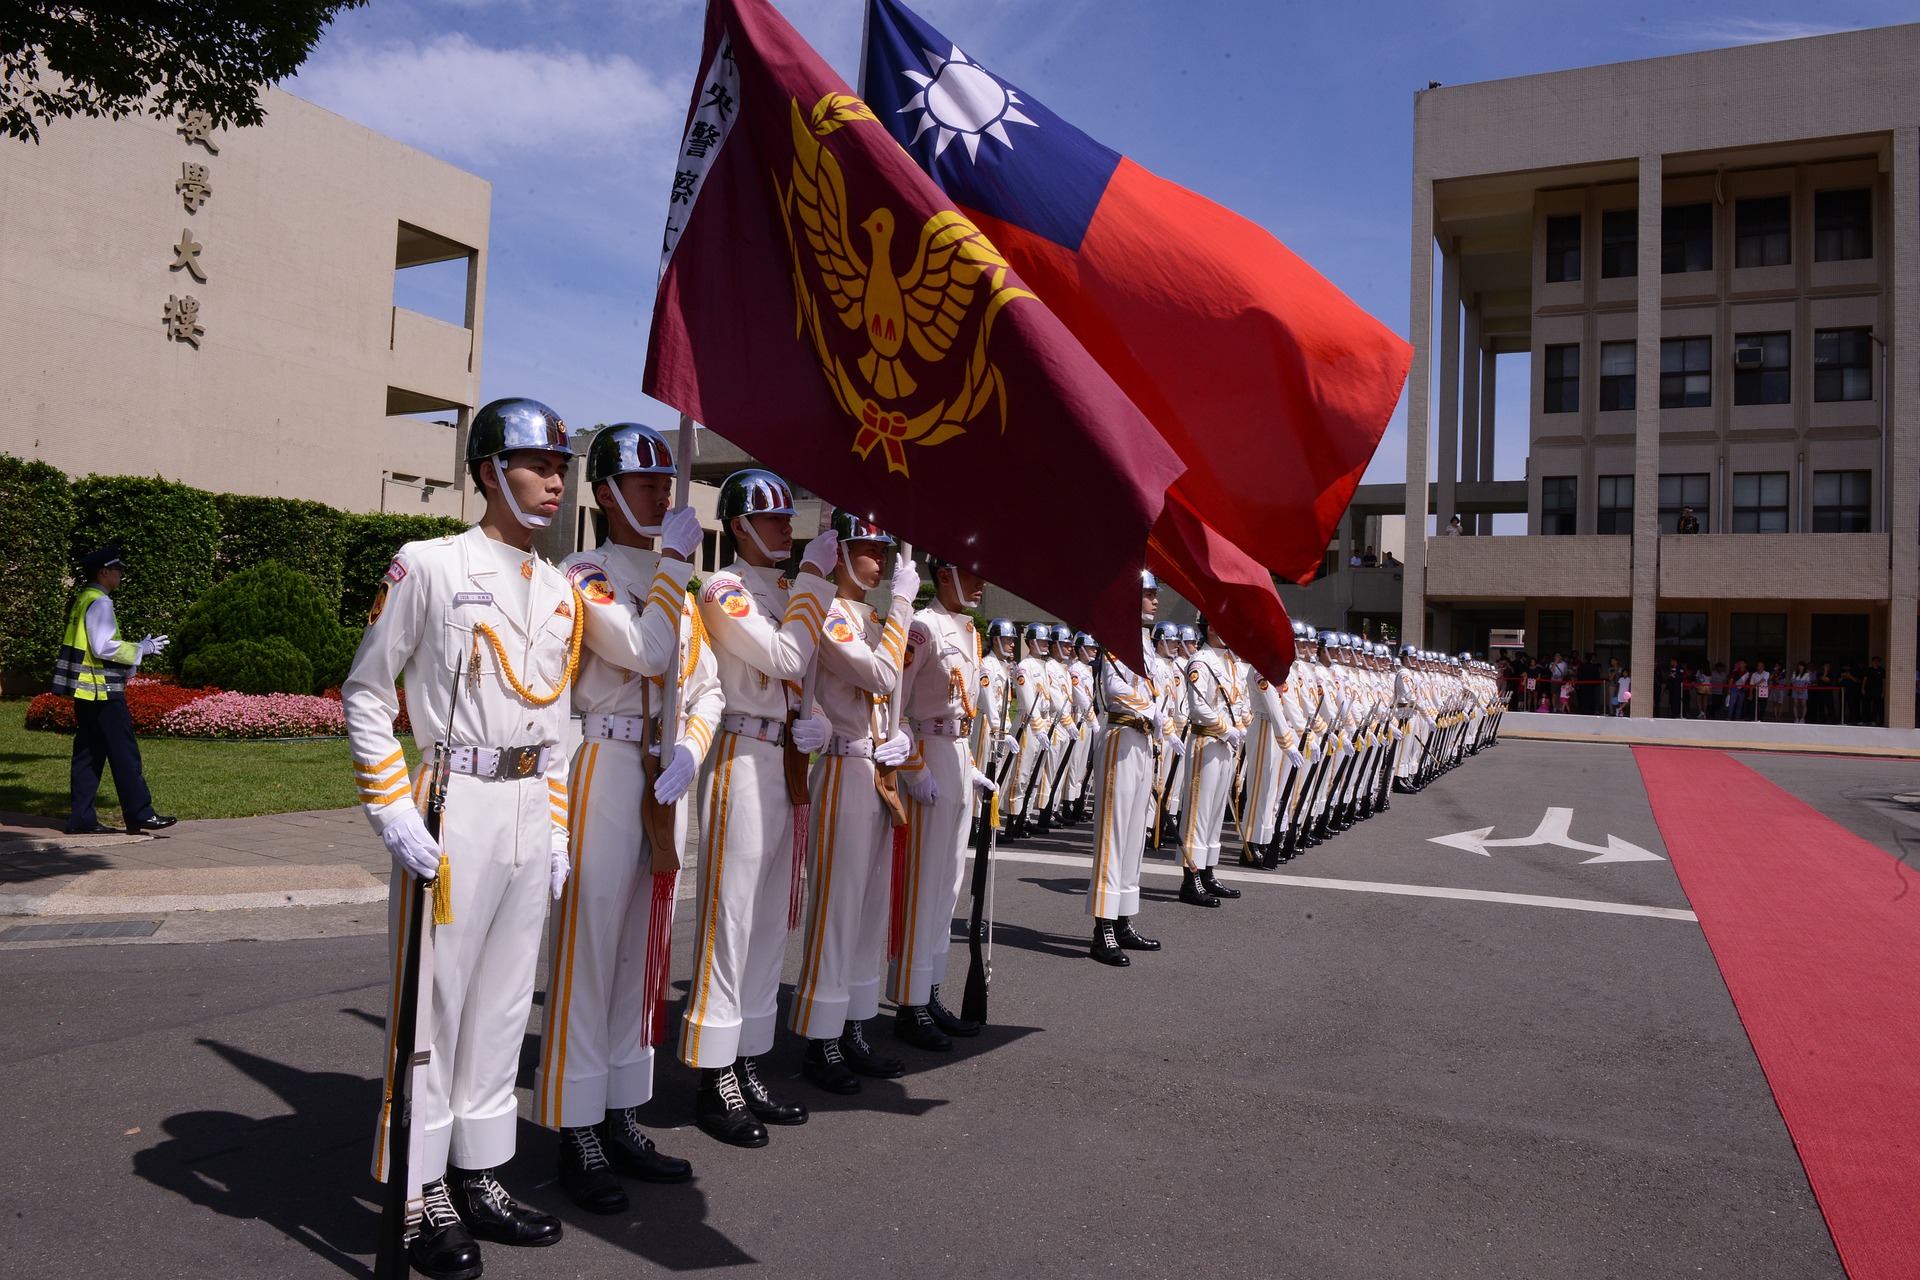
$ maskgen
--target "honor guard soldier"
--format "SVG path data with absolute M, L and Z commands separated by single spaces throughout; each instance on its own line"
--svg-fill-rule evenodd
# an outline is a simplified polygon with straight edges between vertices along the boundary
M 716 664 L 685 591 L 689 555 L 702 539 L 698 518 L 690 509 L 670 513 L 674 464 L 666 439 L 649 426 L 623 422 L 596 433 L 587 452 L 586 478 L 597 503 L 603 546 L 566 557 L 560 567 L 585 607 L 584 649 L 571 698 L 584 730 L 568 784 L 572 874 L 552 909 L 541 1063 L 535 1092 L 535 1120 L 561 1132 L 559 1184 L 583 1210 L 610 1215 L 630 1207 L 617 1173 L 651 1183 L 683 1182 L 692 1176 L 688 1162 L 661 1154 L 641 1129 L 635 1111 L 653 1097 L 655 1048 L 661 1039 L 675 898 L 686 833 L 686 815 L 680 805 L 717 730 L 723 705 Z M 677 660 L 677 740 L 663 755 L 658 749 L 667 670 Z M 654 850 L 655 834 L 672 839 L 670 849 Z
M 1073 632 L 1062 624 L 1051 627 L 1045 665 L 1049 698 L 1053 711 L 1053 729 L 1046 759 L 1046 776 L 1041 786 L 1039 831 L 1050 831 L 1057 819 L 1064 825 L 1064 809 L 1071 787 L 1068 775 L 1068 757 L 1077 735 L 1068 662 Z
M 1269 865 L 1269 858 L 1277 859 L 1276 825 L 1285 753 L 1293 747 L 1296 738 L 1282 707 L 1284 685 L 1278 686 L 1249 668 L 1247 673 L 1250 718 L 1243 762 L 1243 791 L 1241 803 L 1243 862 L 1249 865 Z
M 1162 725 L 1159 691 L 1150 675 L 1137 674 L 1110 652 L 1099 657 L 1093 674 L 1095 703 L 1107 722 L 1096 759 L 1094 802 L 1094 861 L 1088 888 L 1088 912 L 1095 922 L 1089 957 L 1112 966 L 1129 966 L 1128 950 L 1158 951 L 1161 944 L 1136 930 L 1142 859 L 1154 804 L 1153 791 Z M 1152 572 L 1141 571 L 1142 658 L 1153 652 L 1147 631 L 1157 614 L 1158 584 Z
M 1018 750 L 1018 741 L 1013 735 L 1012 670 L 1018 633 L 1010 619 L 997 618 L 989 621 L 981 663 L 972 746 L 975 767 L 997 781 L 1004 781 L 1005 772 Z M 977 799 L 974 805 L 975 820 L 979 820 L 983 811 Z
M 996 785 L 975 766 L 968 744 L 978 707 L 974 697 L 981 660 L 980 638 L 968 610 L 978 607 L 985 585 L 979 576 L 941 559 L 928 557 L 936 588 L 934 601 L 914 615 L 909 633 L 903 705 L 914 741 L 913 753 L 898 775 L 902 789 L 911 798 L 903 881 L 897 892 L 901 943 L 887 991 L 898 1007 L 894 1034 L 908 1044 L 935 1052 L 951 1049 L 951 1036 L 977 1036 L 981 1024 L 952 1014 L 938 998 L 949 956 L 954 913 L 965 868 L 968 819 L 974 794 L 991 795 Z
M 732 473 L 721 485 L 716 512 L 737 554 L 700 592 L 699 613 L 717 661 L 726 706 L 703 801 L 694 963 L 679 1052 L 681 1062 L 702 1072 L 695 1120 L 710 1136 L 735 1146 L 760 1147 L 769 1141 L 765 1124 L 804 1124 L 808 1114 L 801 1104 L 774 1100 L 758 1075 L 757 1058 L 770 1050 L 775 1038 L 779 981 L 794 910 L 805 834 L 794 831 L 794 805 L 805 802 L 805 757 L 825 747 L 832 733 L 828 719 L 798 705 L 797 691 L 812 664 L 834 588 L 827 578 L 838 562 L 837 537 L 830 529 L 807 543 L 798 580 L 790 584 L 777 566 L 792 549 L 793 494 L 782 479 L 764 470 L 750 469 Z
M 1185 793 L 1182 835 L 1183 881 L 1179 900 L 1194 905 L 1217 907 L 1221 898 L 1238 898 L 1241 892 L 1220 884 L 1214 870 L 1219 860 L 1222 829 L 1232 789 L 1234 754 L 1245 736 L 1231 721 L 1231 692 L 1222 658 L 1203 622 L 1195 630 L 1206 646 L 1188 660 L 1185 677 L 1189 721 L 1193 731 L 1192 754 Z
M 565 736 L 570 715 L 565 695 L 580 660 L 584 606 L 558 570 L 532 552 L 533 536 L 559 511 L 571 452 L 564 423 L 539 401 L 507 398 L 488 403 L 473 418 L 466 451 L 470 474 L 487 501 L 481 523 L 461 535 L 403 545 L 385 575 L 342 693 L 355 778 L 367 815 L 397 864 L 388 905 L 396 990 L 388 1012 L 387 1099 L 393 1097 L 400 977 L 411 924 L 406 876 L 435 881 L 436 923 L 422 937 L 421 975 L 429 974 L 427 1060 L 414 1073 L 409 1177 L 423 1184 L 424 1217 L 408 1248 L 413 1268 L 434 1278 L 479 1275 L 481 1263 L 476 1239 L 516 1245 L 551 1245 L 562 1235 L 560 1220 L 515 1201 L 494 1175 L 515 1153 L 518 1110 L 515 1087 L 549 896 L 559 896 L 569 872 Z M 411 786 L 394 725 L 402 676 L 416 740 L 429 746 Z M 422 819 L 426 782 L 446 752 L 446 799 L 437 841 Z M 388 1109 L 383 1104 L 373 1173 L 386 1179 Z
M 1051 646 L 1051 630 L 1047 623 L 1033 622 L 1026 625 L 1023 634 L 1028 653 L 1014 668 L 1014 694 L 1018 749 L 1013 773 L 1014 785 L 1010 796 L 1012 821 L 1008 834 L 1010 838 L 1027 838 L 1036 828 L 1028 807 L 1039 808 L 1046 785 L 1047 761 L 1052 742 L 1054 712 L 1046 659 Z M 1043 815 L 1036 829 L 1049 830 Z
M 1178 625 L 1170 622 L 1156 622 L 1151 631 L 1152 646 L 1148 659 L 1148 677 L 1159 693 L 1160 743 L 1155 782 L 1155 811 L 1149 819 L 1154 825 L 1148 834 L 1156 845 L 1178 846 L 1177 801 L 1180 777 L 1184 771 L 1186 711 L 1183 672 L 1184 660 L 1180 655 Z
M 1068 801 L 1070 822 L 1077 823 L 1086 820 L 1090 814 L 1092 785 L 1091 766 L 1104 723 L 1095 711 L 1094 666 L 1099 656 L 1099 648 L 1093 637 L 1085 632 L 1076 632 L 1072 637 L 1068 667 L 1074 716 L 1079 733 L 1069 754 L 1068 773 L 1072 788 Z
M 876 1056 L 864 1038 L 863 1023 L 876 1014 L 886 954 L 892 892 L 894 814 L 899 798 L 882 799 L 880 769 L 891 769 L 907 759 L 911 738 L 890 722 L 891 696 L 899 684 L 919 577 L 910 556 L 896 557 L 887 613 L 876 616 L 865 595 L 880 584 L 884 558 L 895 540 L 871 523 L 843 509 L 834 513 L 830 525 L 838 540 L 837 597 L 828 611 L 817 659 L 816 701 L 832 724 L 832 736 L 812 769 L 809 892 L 803 960 L 791 1003 L 790 1029 L 807 1040 L 802 1073 L 818 1087 L 841 1096 L 860 1092 L 860 1075 L 889 1079 L 904 1073 L 901 1062 Z
M 79 564 L 88 581 L 76 598 L 54 669 L 52 692 L 74 699 L 75 734 L 70 771 L 70 814 L 65 830 L 70 834 L 100 834 L 112 830 L 99 823 L 94 805 L 103 769 L 110 767 L 128 832 L 157 831 L 174 826 L 177 818 L 156 814 L 144 776 L 139 748 L 125 697 L 125 683 L 144 659 L 164 651 L 170 638 L 149 634 L 138 642 L 121 639 L 111 595 L 123 576 L 122 551 L 111 544 L 84 557 Z

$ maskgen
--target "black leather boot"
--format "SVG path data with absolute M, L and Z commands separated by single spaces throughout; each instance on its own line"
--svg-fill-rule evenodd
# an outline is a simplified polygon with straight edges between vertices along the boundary
M 591 1213 L 609 1215 L 626 1211 L 630 1206 L 629 1200 L 603 1148 L 598 1131 L 593 1126 L 561 1129 L 558 1179 L 559 1185 L 579 1208 Z
M 1275 836 L 1262 848 L 1262 856 L 1260 865 L 1265 869 L 1275 869 L 1283 859 L 1282 846 L 1282 835 L 1276 831 Z
M 517 1202 L 498 1181 L 492 1169 L 466 1170 L 450 1167 L 448 1173 L 450 1200 L 471 1234 L 478 1239 L 516 1246 L 547 1246 L 558 1242 L 564 1232 L 558 1218 Z
M 1116 967 L 1130 966 L 1130 959 L 1121 948 L 1116 938 L 1114 921 L 1096 918 L 1088 956 L 1104 964 Z
M 940 1000 L 940 986 L 936 983 L 931 985 L 927 1009 L 936 1027 L 950 1036 L 971 1038 L 979 1035 L 982 1026 L 979 1022 L 963 1018 L 946 1008 Z
M 623 1108 L 609 1112 L 600 1129 L 604 1147 L 616 1172 L 645 1182 L 660 1184 L 682 1183 L 691 1179 L 694 1170 L 687 1160 L 662 1154 L 640 1127 L 634 1108 Z
M 1161 950 L 1161 943 L 1157 940 L 1146 937 L 1138 932 L 1133 923 L 1133 916 L 1122 916 L 1117 919 L 1114 932 L 1116 941 L 1123 950 L 1156 951 Z
M 778 1102 L 773 1098 L 757 1073 L 758 1057 L 743 1057 L 735 1066 L 748 1109 L 759 1121 L 771 1125 L 799 1125 L 807 1122 L 808 1111 L 802 1104 L 791 1102 Z
M 812 1083 L 827 1092 L 838 1095 L 852 1095 L 861 1092 L 861 1083 L 845 1060 L 838 1039 L 816 1039 L 808 1039 L 803 1061 L 803 1075 Z
M 1179 900 L 1183 903 L 1211 908 L 1220 907 L 1220 899 L 1208 893 L 1202 888 L 1198 871 L 1189 869 L 1184 871 Z
M 445 1178 L 439 1178 L 423 1186 L 424 1217 L 407 1244 L 408 1261 L 414 1271 L 433 1280 L 477 1280 L 483 1269 L 480 1249 L 453 1206 Z
M 1242 896 L 1239 890 L 1226 886 L 1219 881 L 1213 868 L 1209 867 L 1199 872 L 1200 885 L 1206 892 L 1220 899 L 1236 899 Z
M 857 1075 L 879 1079 L 895 1079 L 905 1074 L 905 1065 L 899 1060 L 878 1055 L 864 1036 L 864 1023 L 860 1021 L 849 1021 L 845 1025 L 840 1041 L 841 1052 L 848 1065 Z
M 901 1005 L 897 1012 L 894 1030 L 895 1037 L 915 1047 L 934 1052 L 944 1052 L 952 1050 L 952 1039 L 936 1025 L 925 1005 Z
M 767 1145 L 769 1138 L 767 1131 L 748 1109 L 735 1066 L 703 1069 L 700 1089 L 696 1102 L 696 1122 L 699 1128 L 721 1142 L 744 1148 L 758 1148 Z

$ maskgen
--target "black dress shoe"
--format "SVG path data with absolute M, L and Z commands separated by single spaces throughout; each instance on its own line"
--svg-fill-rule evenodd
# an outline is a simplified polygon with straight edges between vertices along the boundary
M 1116 967 L 1130 966 L 1130 960 L 1116 940 L 1114 921 L 1096 918 L 1092 940 L 1088 953 L 1089 957 L 1104 964 Z
M 935 1024 L 925 1005 L 903 1005 L 898 1008 L 894 1029 L 894 1037 L 917 1048 L 938 1053 L 952 1050 L 952 1039 Z
M 693 1171 L 689 1161 L 661 1153 L 639 1125 L 634 1108 L 623 1108 L 609 1112 L 600 1129 L 607 1156 L 617 1173 L 646 1182 L 660 1184 L 682 1183 L 691 1179 Z
M 933 984 L 930 988 L 929 1000 L 927 1005 L 928 1013 L 937 1027 L 950 1036 L 971 1038 L 980 1034 L 982 1024 L 955 1014 L 945 1007 L 939 998 L 940 984 Z
M 757 1057 L 744 1057 L 735 1065 L 748 1110 L 765 1125 L 799 1125 L 807 1122 L 809 1112 L 801 1103 L 775 1101 L 757 1074 Z
M 703 1069 L 701 1086 L 696 1101 L 696 1123 L 700 1129 L 721 1142 L 744 1148 L 759 1148 L 768 1144 L 769 1136 L 767 1130 L 748 1109 L 735 1066 Z
M 450 1199 L 470 1233 L 478 1239 L 516 1246 L 548 1246 L 558 1242 L 564 1231 L 558 1218 L 517 1202 L 498 1181 L 492 1169 L 466 1170 L 449 1167 L 448 1174 Z
M 1242 896 L 1241 891 L 1228 887 L 1219 881 L 1213 868 L 1207 868 L 1199 872 L 1200 885 L 1207 893 L 1221 899 L 1236 899 Z
M 452 1205 L 445 1179 L 441 1177 L 423 1187 L 424 1215 L 418 1230 L 407 1241 L 408 1260 L 414 1271 L 433 1280 L 477 1280 L 483 1269 L 480 1250 Z
M 1184 871 L 1178 900 L 1186 904 L 1212 908 L 1220 907 L 1220 899 L 1206 892 L 1201 885 L 1198 872 L 1190 869 Z
M 1123 950 L 1154 951 L 1160 950 L 1162 944 L 1157 940 L 1146 937 L 1138 932 L 1133 923 L 1133 917 L 1123 916 L 1118 919 L 1115 928 L 1115 939 Z
M 850 1069 L 858 1075 L 878 1079 L 895 1079 L 905 1074 L 905 1066 L 900 1060 L 879 1056 L 865 1038 L 863 1021 L 848 1021 L 839 1042 L 842 1055 Z
M 809 1039 L 803 1059 L 803 1075 L 811 1082 L 827 1092 L 842 1096 L 857 1094 L 861 1089 L 861 1082 L 844 1059 L 838 1039 Z
M 176 825 L 179 821 L 177 817 L 156 814 L 148 818 L 135 822 L 130 822 L 126 830 L 131 834 L 138 834 L 143 832 L 164 830 Z
M 64 834 L 75 835 L 84 835 L 123 834 L 122 830 L 105 826 L 96 822 L 92 825 L 83 827 L 69 826 L 64 829 Z
M 609 1215 L 626 1211 L 630 1206 L 629 1200 L 603 1148 L 597 1130 L 592 1127 L 562 1128 L 558 1176 L 559 1185 L 579 1208 L 591 1213 Z

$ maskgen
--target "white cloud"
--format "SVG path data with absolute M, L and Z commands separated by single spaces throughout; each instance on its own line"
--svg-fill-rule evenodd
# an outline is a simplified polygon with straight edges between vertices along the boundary
M 682 108 L 651 73 L 624 55 L 597 57 L 580 51 L 485 47 L 456 32 L 420 44 L 404 41 L 371 48 L 340 47 L 308 66 L 288 87 L 298 95 L 374 129 L 442 157 L 473 163 L 500 161 L 527 152 L 624 150 L 678 116 Z
M 1717 47 L 1772 42 L 1828 34 L 1851 28 L 1839 25 L 1790 21 L 1727 18 L 1714 20 L 1668 24 L 1649 32 L 1658 38 Z

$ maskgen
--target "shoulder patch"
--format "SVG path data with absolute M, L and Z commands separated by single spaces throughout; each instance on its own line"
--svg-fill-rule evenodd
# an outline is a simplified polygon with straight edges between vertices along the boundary
M 915 618 L 910 627 L 908 633 L 908 641 L 910 645 L 919 646 L 927 644 L 931 639 L 931 630 L 924 621 Z
M 384 579 L 379 586 L 368 614 L 367 625 L 372 626 L 378 621 L 386 605 L 390 583 Z M 398 560 L 394 564 L 398 567 Z
M 852 644 L 856 638 L 855 630 L 850 620 L 837 610 L 829 614 L 824 626 L 824 631 L 828 638 L 842 644 Z
M 403 580 L 407 573 L 407 569 L 402 560 L 397 557 L 392 560 L 385 574 L 385 580 L 389 583 L 397 583 Z
M 618 597 L 603 567 L 590 561 L 580 561 L 570 566 L 566 576 L 573 587 L 588 604 L 602 605 L 614 603 Z
M 744 617 L 752 611 L 752 601 L 744 587 L 737 579 L 717 575 L 708 585 L 703 595 L 703 602 L 717 605 L 730 617 Z

